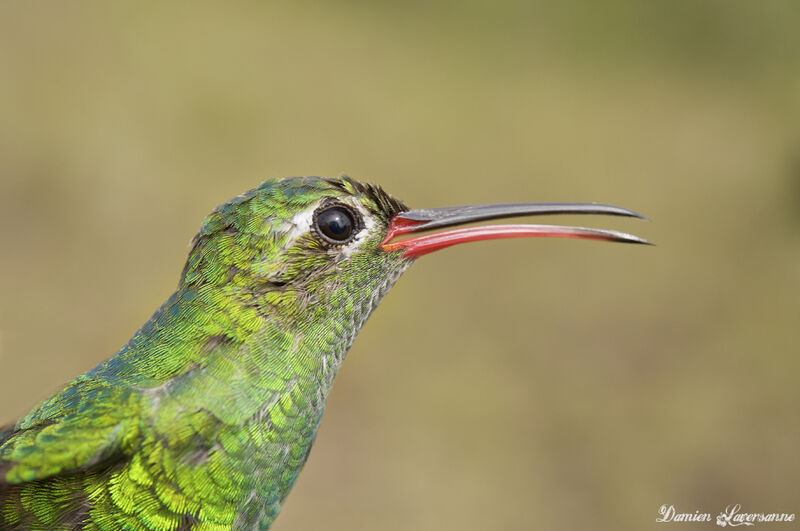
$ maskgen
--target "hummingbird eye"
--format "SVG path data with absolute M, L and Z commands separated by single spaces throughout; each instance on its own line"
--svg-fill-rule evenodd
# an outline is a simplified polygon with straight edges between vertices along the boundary
M 331 205 L 325 206 L 315 212 L 314 221 L 315 231 L 326 240 L 332 243 L 339 244 L 344 243 L 351 239 L 357 231 L 357 218 L 350 208 L 340 204 Z

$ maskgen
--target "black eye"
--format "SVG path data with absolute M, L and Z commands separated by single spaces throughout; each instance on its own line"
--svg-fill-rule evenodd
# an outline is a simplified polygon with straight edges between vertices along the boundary
M 315 227 L 317 232 L 330 242 L 335 243 L 342 243 L 347 241 L 353 236 L 356 231 L 357 223 L 354 213 L 348 208 L 342 205 L 325 206 L 315 213 Z

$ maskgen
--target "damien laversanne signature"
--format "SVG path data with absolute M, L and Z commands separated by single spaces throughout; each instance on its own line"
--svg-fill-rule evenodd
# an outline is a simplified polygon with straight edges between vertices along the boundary
M 728 505 L 728 506 L 716 516 L 716 524 L 721 527 L 732 526 L 730 527 L 743 526 L 752 526 L 756 523 L 773 522 L 791 522 L 795 521 L 796 515 L 793 513 L 753 513 L 741 512 L 741 504 Z M 658 511 L 659 515 L 656 519 L 656 522 L 712 522 L 712 517 L 710 513 L 704 513 L 697 509 L 694 513 L 680 512 L 675 509 L 674 505 L 662 505 Z

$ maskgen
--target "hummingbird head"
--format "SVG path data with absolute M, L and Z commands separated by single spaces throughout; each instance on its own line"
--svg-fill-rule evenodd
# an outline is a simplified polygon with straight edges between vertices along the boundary
M 220 206 L 206 218 L 193 243 L 193 247 L 181 278 L 181 285 L 197 290 L 213 287 L 243 305 L 254 308 L 264 317 L 290 325 L 312 325 L 323 321 L 330 323 L 343 316 L 346 324 L 360 326 L 388 289 L 412 260 L 399 253 L 385 250 L 381 246 L 393 218 L 408 207 L 375 185 L 361 183 L 349 178 L 297 177 L 268 181 Z
M 350 342 L 382 297 L 413 260 L 423 255 L 455 244 L 486 239 L 554 236 L 638 243 L 648 243 L 638 237 L 614 231 L 545 225 L 489 225 L 455 228 L 468 223 L 518 216 L 563 213 L 589 213 L 642 217 L 628 210 L 605 205 L 577 203 L 517 203 L 410 210 L 401 202 L 374 185 L 361 183 L 349 178 L 298 177 L 268 181 L 220 206 L 205 220 L 196 238 L 181 279 L 181 286 L 200 292 L 211 289 L 239 305 L 253 309 L 265 319 L 308 330 L 324 327 L 353 331 Z

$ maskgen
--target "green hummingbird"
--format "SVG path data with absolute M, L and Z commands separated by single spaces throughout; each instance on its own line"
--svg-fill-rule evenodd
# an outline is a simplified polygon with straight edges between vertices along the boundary
M 216 208 L 201 224 L 175 292 L 115 355 L 78 377 L 15 424 L 0 431 L 0 529 L 191 530 L 269 529 L 306 461 L 338 369 L 361 327 L 404 270 L 418 257 L 458 243 L 498 238 L 555 236 L 638 243 L 647 241 L 621 232 L 588 228 L 540 225 L 489 225 L 453 228 L 468 223 L 509 217 L 559 213 L 602 214 L 642 217 L 632 211 L 607 205 L 575 203 L 513 203 L 411 210 L 377 186 L 347 178 L 299 177 L 268 181 Z

